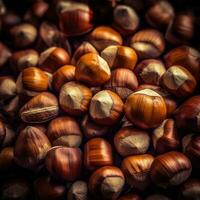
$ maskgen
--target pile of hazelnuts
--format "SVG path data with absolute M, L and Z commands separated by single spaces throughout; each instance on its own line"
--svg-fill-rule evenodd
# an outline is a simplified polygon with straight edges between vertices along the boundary
M 189 1 L 172 0 L 87 0 L 0 0 L 0 200 L 168 200 L 200 200 L 200 100 L 199 86 L 200 78 L 200 57 L 198 36 L 199 19 L 198 15 L 199 11 L 193 0 Z

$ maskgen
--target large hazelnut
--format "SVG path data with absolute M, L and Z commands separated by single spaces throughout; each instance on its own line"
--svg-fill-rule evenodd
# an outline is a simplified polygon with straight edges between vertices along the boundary
M 137 155 L 126 157 L 122 162 L 122 163 L 121 167 L 126 179 L 127 183 L 133 187 L 142 190 L 144 189 L 151 184 L 150 176 L 150 169 L 154 158 L 152 155 L 148 154 L 144 154 L 142 155 Z
M 151 178 L 153 182 L 160 186 L 164 187 L 180 185 L 183 182 L 188 179 L 190 175 L 192 170 L 192 166 L 190 160 L 182 153 L 174 151 L 169 152 L 156 157 L 151 167 Z
M 112 125 L 118 122 L 122 114 L 123 110 L 123 103 L 120 97 L 115 93 L 109 90 L 103 90 L 99 92 L 92 97 L 89 110 L 90 116 L 96 123 L 104 125 Z
M 59 101 L 61 108 L 67 113 L 71 115 L 78 116 L 82 115 L 87 112 L 88 108 L 89 108 L 89 104 L 92 97 L 92 93 L 90 89 L 84 85 L 77 82 L 69 82 L 65 84 L 64 84 L 60 90 Z
M 82 138 L 82 134 L 78 123 L 75 118 L 65 116 L 63 117 L 59 117 L 51 121 L 48 126 L 47 135 L 54 147 L 55 146 L 59 145 L 62 146 L 73 147 L 77 147 L 81 144 Z
M 143 29 L 145 30 L 141 30 L 133 35 L 132 39 L 131 37 L 130 45 L 137 53 L 140 59 L 155 58 L 159 57 L 164 51 L 165 49 L 165 41 L 163 35 L 158 31 L 154 29 Z
M 115 134 L 114 139 L 115 148 L 120 155 L 125 157 L 126 156 L 131 155 L 144 154 L 148 150 L 150 143 L 150 138 L 148 132 L 135 128 L 132 126 L 127 126 L 122 128 Z
M 118 68 L 127 68 L 131 70 L 133 70 L 136 64 L 138 59 L 137 56 L 136 52 L 131 48 L 126 46 L 111 45 L 104 49 L 101 53 L 101 57 L 106 60 L 108 64 L 111 69 Z
M 161 154 L 174 150 L 178 149 L 179 145 L 179 138 L 175 122 L 173 119 L 165 119 L 160 126 L 155 129 L 154 130 L 152 135 L 153 145 L 156 152 L 156 153 Z
M 89 189 L 93 196 L 97 199 L 113 200 L 117 199 L 121 192 L 125 182 L 123 173 L 122 172 L 119 168 L 112 166 L 105 166 L 93 172 L 93 173 L 89 179 Z
M 106 26 L 99 26 L 92 31 L 89 36 L 89 42 L 93 44 L 95 48 L 99 51 L 101 51 L 107 47 L 111 45 L 122 45 L 122 38 L 120 34 L 110 27 Z
M 90 86 L 99 86 L 105 83 L 110 79 L 110 75 L 111 75 L 110 69 L 106 61 L 97 54 L 95 53 L 89 53 L 84 55 L 78 60 L 76 69 L 75 73 L 75 77 L 77 81 L 81 81 Z
M 82 165 L 82 154 L 79 148 L 75 148 L 56 146 L 58 147 L 53 147 L 53 148 L 49 150 L 46 156 L 45 165 L 47 169 L 52 176 L 61 180 L 69 181 L 73 181 L 77 179 L 80 174 Z
M 162 76 L 160 81 L 162 86 L 168 91 L 174 95 L 178 97 L 185 97 L 191 95 L 194 91 L 196 87 L 197 84 L 195 79 L 193 75 L 185 68 L 177 65 L 174 65 L 167 69 L 167 70 Z
M 37 170 L 43 162 L 47 152 L 51 147 L 51 145 L 46 135 L 39 129 L 35 127 L 31 126 L 27 126 L 26 128 L 21 131 L 18 137 L 14 146 L 14 155 L 16 163 L 20 166 L 26 168 L 34 170 Z
M 29 123 L 40 123 L 48 121 L 54 118 L 59 114 L 59 109 L 57 97 L 52 94 L 48 92 L 42 92 L 28 101 L 20 110 L 20 116 L 23 121 Z
M 127 99 L 125 105 L 125 112 L 127 119 L 131 121 L 134 124 L 142 128 L 152 128 L 156 127 L 166 118 L 167 114 L 167 108 L 164 100 L 163 97 L 153 90 L 149 89 L 143 89 L 145 90 L 140 90 L 130 95 Z
M 93 138 L 86 143 L 84 149 L 84 164 L 87 169 L 92 170 L 105 166 L 112 165 L 113 163 L 112 148 L 110 144 L 105 140 L 101 138 Z

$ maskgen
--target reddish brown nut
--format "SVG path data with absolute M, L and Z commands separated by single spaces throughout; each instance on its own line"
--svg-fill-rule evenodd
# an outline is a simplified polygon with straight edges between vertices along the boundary
M 198 82 L 200 79 L 200 69 L 199 64 L 200 56 L 200 52 L 193 48 L 189 46 L 183 45 L 184 46 L 180 46 L 173 49 L 166 54 L 165 54 L 164 58 L 166 65 L 167 68 L 174 65 L 179 65 L 187 69 L 196 79 Z
M 88 115 L 86 115 L 83 119 L 81 125 L 81 127 L 83 131 L 85 137 L 88 138 L 99 137 L 105 135 L 107 132 L 108 134 L 109 128 L 106 126 L 99 125 L 92 121 Z
M 200 136 L 194 134 L 190 134 L 188 135 L 187 135 L 183 138 L 182 143 L 183 147 L 183 151 L 188 157 L 192 163 L 193 164 L 193 168 L 200 168 L 199 160 L 200 158 Z
M 99 169 L 98 169 L 94 172 L 93 173 L 89 179 L 89 190 L 96 199 L 114 200 L 117 199 L 121 192 L 125 182 L 123 173 L 121 171 L 119 168 L 112 166 L 106 166 Z
M 94 53 L 98 54 L 98 53 L 94 46 L 88 42 L 84 41 L 75 51 L 71 60 L 71 63 L 74 65 L 76 65 L 79 59 L 84 55 L 88 53 Z
M 52 80 L 52 85 L 54 89 L 58 92 L 59 92 L 61 88 L 64 84 L 68 82 L 76 80 L 75 79 L 75 71 L 76 67 L 72 65 L 65 65 L 63 66 L 56 71 L 53 75 Z
M 77 147 L 81 144 L 82 138 L 82 134 L 78 123 L 75 118 L 69 117 L 58 117 L 50 122 L 48 126 L 47 135 L 53 146 L 58 146 Z
M 12 69 L 14 69 L 12 70 L 16 72 L 20 72 L 25 68 L 30 67 L 37 66 L 39 58 L 38 52 L 32 49 L 26 49 L 28 50 L 23 50 L 14 52 L 11 57 L 10 60 Z
M 200 96 L 195 96 L 193 97 L 192 97 L 187 100 L 175 111 L 174 115 L 177 127 L 180 128 L 186 129 L 190 131 L 199 132 L 200 130 L 200 120 L 199 116 L 200 110 Z
M 9 49 L 1 42 L 0 43 L 0 68 L 4 66 L 7 62 L 11 55 L 11 53 Z
M 157 154 L 162 154 L 170 151 L 177 150 L 179 146 L 179 139 L 177 130 L 175 122 L 173 119 L 165 119 L 160 126 L 155 129 L 154 130 L 152 135 L 153 145 L 155 150 Z
M 35 41 L 37 37 L 37 29 L 33 25 L 26 23 L 22 24 L 16 25 L 10 29 L 10 32 L 11 38 L 14 44 L 17 48 L 25 48 L 31 46 Z
M 125 105 L 125 114 L 128 120 L 132 122 L 134 124 L 142 128 L 154 128 L 156 127 L 166 118 L 167 114 L 167 108 L 163 97 L 158 93 L 153 90 L 149 89 L 143 89 L 145 90 L 140 90 L 130 95 L 127 99 Z
M 182 184 L 181 187 L 179 191 L 178 199 L 181 200 L 192 200 L 199 199 L 200 197 L 200 180 L 198 179 L 189 179 L 191 180 L 187 180 L 184 184 L 183 182 L 183 186 Z
M 68 82 L 62 86 L 61 91 L 60 89 L 59 101 L 61 108 L 67 113 L 74 116 L 80 116 L 87 112 L 88 108 L 89 108 L 89 104 L 92 97 L 92 93 L 90 89 L 84 85 L 77 82 Z
M 3 101 L 11 98 L 15 96 L 17 91 L 16 84 L 14 78 L 10 76 L 0 76 L 0 100 L 4 100 Z
M 107 47 L 111 45 L 122 45 L 122 38 L 120 34 L 110 27 L 106 26 L 99 26 L 92 31 L 89 36 L 89 42 L 93 44 L 95 48 L 99 51 L 101 51 Z
M 84 166 L 89 170 L 94 170 L 101 167 L 106 166 L 113 165 L 113 161 L 112 148 L 110 144 L 105 140 L 101 138 L 92 138 L 94 139 L 90 139 L 85 145 L 84 150 Z
M 19 113 L 21 118 L 24 122 L 31 123 L 40 123 L 48 121 L 54 118 L 59 114 L 59 109 L 57 97 L 52 94 L 48 92 L 43 92 L 34 97 L 30 100 L 21 108 Z
M 75 77 L 77 81 L 81 81 L 90 86 L 99 86 L 105 83 L 110 79 L 110 75 L 111 75 L 110 69 L 106 61 L 97 54 L 95 53 L 89 53 L 82 56 L 77 63 L 76 71 L 75 72 Z
M 124 195 L 117 199 L 118 200 L 141 200 L 141 197 L 138 195 L 133 193 L 129 193 L 125 195 Z
M 141 30 L 133 35 L 132 39 L 131 37 L 130 45 L 137 53 L 140 59 L 155 58 L 159 57 L 164 51 L 165 49 L 165 43 L 163 35 L 158 31 L 154 29 L 144 29 L 146 30 Z
M 154 59 L 147 59 L 142 61 L 137 65 L 137 66 L 134 71 L 136 74 L 140 83 L 156 85 L 159 85 L 160 81 L 160 79 L 162 76 L 166 71 L 165 67 L 162 61 Z
M 179 185 L 183 182 L 188 179 L 190 175 L 192 170 L 192 166 L 190 160 L 182 153 L 174 151 L 173 151 L 166 153 L 159 156 L 155 158 L 154 162 L 152 163 L 151 170 L 151 178 L 155 184 L 156 184 L 163 187 L 174 186 Z
M 62 66 L 63 66 L 69 63 L 70 59 L 70 57 L 66 50 L 62 48 L 58 47 L 50 47 L 41 53 L 39 60 L 39 66 L 44 70 L 51 73 L 55 72 L 56 70 Z
M 42 176 L 38 178 L 34 181 L 34 189 L 36 196 L 38 200 L 58 200 L 64 198 L 66 191 L 66 186 L 63 184 L 55 180 L 54 180 L 49 176 Z
M 112 45 L 107 47 L 101 52 L 101 57 L 106 61 L 111 69 L 118 68 L 127 68 L 131 70 L 133 70 L 136 64 L 138 59 L 136 53 L 132 48 L 125 46 Z
M 167 69 L 167 70 L 163 75 L 161 78 L 160 83 L 165 89 L 174 95 L 178 97 L 185 97 L 191 95 L 194 91 L 196 87 L 197 83 L 194 77 L 188 70 L 183 67 L 176 65 L 174 65 Z
M 62 147 L 56 146 L 58 147 L 54 147 L 48 151 L 45 162 L 45 165 L 47 169 L 52 176 L 61 180 L 69 181 L 73 181 L 77 179 L 79 177 L 81 170 L 82 160 L 82 156 L 81 152 L 79 148 Z
M 119 96 L 122 100 L 126 100 L 127 97 L 137 89 L 138 85 L 137 77 L 135 75 L 131 70 L 123 68 L 120 68 L 113 70 L 111 74 L 111 78 L 110 79 L 104 86 L 105 89 L 110 90 L 114 92 L 119 95 Z
M 127 126 L 122 128 L 115 134 L 114 139 L 115 148 L 120 155 L 125 157 L 126 156 L 132 155 L 143 154 L 148 150 L 150 143 L 150 138 L 148 132 L 135 128 L 132 126 Z
M 0 148 L 2 144 L 6 135 L 6 131 L 5 126 L 3 120 L 0 119 Z
M 31 196 L 31 184 L 30 182 L 26 180 L 21 178 L 22 179 L 12 179 L 4 181 L 1 186 L 0 191 L 0 198 L 3 200 L 15 200 L 13 199 L 25 200 L 29 199 Z
M 99 92 L 92 97 L 89 110 L 90 116 L 94 122 L 95 122 L 102 125 L 112 125 L 118 122 L 122 114 L 123 110 L 123 103 L 120 97 L 115 93 L 109 90 L 103 90 Z
M 87 182 L 81 181 L 77 181 L 73 183 L 70 188 L 67 195 L 67 199 L 70 200 L 87 200 L 89 195 L 88 194 L 88 189 Z
M 122 163 L 121 167 L 124 174 L 127 182 L 130 186 L 138 189 L 143 190 L 149 186 L 151 182 L 150 177 L 150 170 L 153 160 L 154 162 L 154 158 L 152 155 L 148 154 L 144 154 L 142 155 L 138 155 L 126 157 L 122 162 Z
M 134 33 L 137 29 L 139 25 L 140 20 L 136 12 L 132 7 L 125 5 L 119 5 L 117 6 L 116 6 L 113 12 L 114 27 L 124 36 L 126 36 Z
M 85 4 L 71 1 L 67 2 L 61 1 L 62 2 L 58 3 L 57 9 L 59 14 L 59 24 L 62 31 L 68 36 L 74 36 L 81 35 L 90 31 L 93 27 L 93 21 L 92 23 L 93 17 L 93 13 L 89 6 Z
M 187 43 L 193 38 L 194 32 L 195 23 L 195 19 L 193 14 L 189 12 L 187 14 L 187 12 L 185 13 L 180 13 L 176 15 L 169 25 L 167 29 L 167 31 L 165 37 L 168 42 L 174 44 L 182 44 Z
M 35 127 L 31 126 L 27 126 L 26 128 L 21 131 L 18 137 L 14 146 L 14 155 L 16 163 L 20 166 L 24 168 L 35 170 L 36 170 L 42 165 L 45 158 L 47 152 L 51 147 L 51 145 L 46 135 L 39 129 Z
M 166 28 L 173 19 L 174 15 L 174 9 L 170 3 L 166 0 L 161 0 L 157 1 L 154 1 L 154 2 L 147 10 L 145 15 L 146 19 L 151 26 L 159 28 Z

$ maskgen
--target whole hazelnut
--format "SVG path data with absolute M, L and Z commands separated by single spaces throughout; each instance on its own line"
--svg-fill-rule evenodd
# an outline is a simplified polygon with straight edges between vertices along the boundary
M 14 146 L 14 156 L 16 163 L 20 166 L 24 168 L 35 170 L 36 170 L 41 166 L 43 161 L 44 161 L 47 151 L 51 148 L 51 145 L 46 135 L 39 129 L 33 126 L 27 126 L 26 128 L 22 130 L 17 138 L 16 142 Z
M 143 29 L 145 30 L 141 30 L 133 35 L 132 39 L 131 37 L 130 45 L 137 53 L 140 59 L 156 58 L 158 57 L 164 52 L 165 48 L 165 41 L 163 36 L 162 33 L 161 33 L 155 29 Z
M 65 49 L 58 47 L 51 47 L 43 51 L 40 55 L 39 62 L 39 66 L 44 70 L 51 73 L 55 72 L 57 69 L 69 63 L 70 59 L 70 57 L 68 53 Z
M 177 150 L 179 146 L 179 138 L 178 133 L 175 122 L 173 119 L 165 119 L 160 126 L 155 129 L 154 130 L 152 135 L 153 145 L 156 152 L 156 153 L 161 154 L 165 153 L 170 151 Z
M 110 144 L 105 140 L 101 138 L 94 138 L 92 139 L 91 139 L 85 144 L 84 149 L 84 164 L 86 168 L 87 169 L 92 170 L 105 166 L 112 165 L 113 163 L 112 148 Z
M 60 89 L 59 101 L 61 108 L 67 113 L 74 116 L 80 116 L 87 112 L 88 108 L 89 108 L 89 104 L 92 97 L 92 93 L 90 89 L 84 85 L 77 82 L 68 82 L 62 86 L 61 91 Z
M 166 71 L 164 64 L 159 60 L 155 59 L 146 59 L 142 61 L 137 65 L 137 66 L 134 71 L 136 74 L 140 83 L 156 85 L 159 85 L 160 81 L 160 79 L 162 76 Z
M 190 175 L 192 170 L 192 166 L 190 160 L 182 153 L 174 151 L 169 152 L 156 157 L 153 162 L 151 168 L 151 173 L 150 171 L 152 181 L 156 184 L 163 187 L 174 186 L 179 185 L 183 182 L 188 179 Z
M 138 58 L 136 53 L 132 48 L 125 46 L 111 45 L 107 47 L 101 52 L 101 57 L 106 61 L 111 69 L 118 68 L 127 68 L 131 70 L 133 70 L 137 62 Z
M 115 147 L 118 153 L 123 157 L 131 155 L 144 154 L 148 149 L 150 145 L 150 138 L 148 132 L 135 128 L 132 126 L 127 126 L 122 128 L 115 134 L 114 139 L 114 141 Z
M 163 75 L 161 78 L 160 83 L 165 89 L 174 95 L 178 97 L 185 97 L 191 95 L 194 91 L 196 87 L 197 83 L 193 75 L 185 68 L 181 66 L 175 65 L 167 69 L 167 70 Z
M 82 154 L 79 148 L 75 148 L 56 146 L 58 147 L 53 147 L 53 148 L 49 150 L 46 156 L 45 165 L 49 173 L 54 177 L 61 180 L 69 181 L 73 181 L 77 179 L 80 174 L 82 165 Z
M 103 125 L 112 125 L 118 122 L 122 114 L 123 110 L 123 103 L 120 97 L 115 93 L 109 90 L 102 90 L 93 96 L 90 103 L 89 113 L 92 120 L 97 123 Z
M 39 94 L 31 99 L 21 108 L 19 113 L 21 118 L 24 122 L 31 123 L 40 123 L 48 121 L 54 118 L 59 114 L 59 110 L 58 101 L 56 97 L 51 93 L 47 92 L 43 92 Z
M 167 114 L 167 108 L 164 100 L 162 96 L 158 93 L 153 90 L 149 89 L 143 89 L 145 90 L 140 90 L 136 92 L 135 92 L 128 97 L 125 104 L 125 114 L 128 120 L 139 127 L 147 129 L 148 128 L 154 128 L 156 127 L 166 118 Z
M 75 73 L 75 77 L 77 81 L 81 81 L 90 86 L 101 86 L 101 85 L 106 83 L 110 78 L 111 73 L 110 70 L 110 69 L 106 61 L 97 54 L 95 53 L 88 53 L 84 55 L 78 60 L 76 69 Z
M 89 190 L 96 199 L 114 200 L 117 199 L 121 192 L 125 182 L 124 176 L 121 170 L 118 168 L 114 166 L 105 166 L 93 172 L 89 179 Z
M 89 36 L 89 42 L 99 51 L 101 51 L 107 47 L 111 45 L 122 45 L 122 38 L 120 34 L 110 27 L 108 26 L 99 26 L 92 31 Z
M 82 134 L 78 123 L 76 119 L 71 117 L 65 116 L 61 117 L 59 117 L 54 119 L 50 122 L 48 126 L 47 135 L 49 139 L 53 146 L 58 146 L 58 145 L 62 146 L 73 147 L 77 147 L 81 144 L 82 138 Z
M 151 182 L 150 177 L 150 169 L 152 164 L 154 160 L 154 158 L 152 155 L 148 154 L 144 154 L 142 155 L 137 155 L 126 157 L 122 162 L 122 163 L 121 167 L 126 179 L 127 183 L 132 187 L 136 188 L 140 190 L 143 190 L 149 186 Z

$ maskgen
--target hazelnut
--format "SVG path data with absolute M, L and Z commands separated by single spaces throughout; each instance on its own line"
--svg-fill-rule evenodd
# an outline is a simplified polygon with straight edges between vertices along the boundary
M 51 121 L 48 126 L 47 135 L 53 146 L 58 146 L 56 145 L 71 147 L 78 147 L 81 143 L 82 139 L 82 135 L 78 122 L 74 118 L 65 116 L 67 117 L 59 117 Z
M 90 178 L 89 179 L 89 190 L 95 198 L 96 199 L 114 200 L 117 199 L 121 192 L 125 182 L 123 173 L 121 171 L 119 168 L 112 166 L 107 166 L 100 168 L 93 172 Z
M 127 68 L 131 70 L 133 70 L 136 64 L 138 59 L 136 53 L 132 48 L 125 46 L 112 45 L 107 47 L 101 52 L 101 57 L 106 61 L 111 69 L 118 68 Z
M 43 92 L 39 94 L 31 99 L 21 108 L 19 113 L 21 118 L 24 122 L 31 123 L 40 123 L 48 121 L 54 118 L 59 114 L 59 110 L 58 101 L 56 97 L 52 94 L 48 92 Z
M 156 152 L 156 153 L 161 154 L 165 153 L 170 151 L 177 150 L 179 146 L 179 139 L 177 130 L 175 122 L 173 119 L 165 119 L 160 126 L 155 129 L 154 130 L 152 135 L 153 145 Z
M 165 49 L 165 43 L 163 35 L 158 31 L 154 29 L 144 29 L 146 30 L 141 30 L 133 35 L 132 39 L 131 37 L 130 45 L 137 53 L 140 59 L 155 58 L 159 57 L 164 51 Z
M 156 157 L 153 162 L 151 168 L 151 178 L 155 184 L 156 184 L 163 187 L 174 186 L 179 185 L 183 182 L 188 179 L 190 175 L 192 170 L 192 166 L 190 160 L 182 153 L 174 151 L 169 152 Z
M 162 86 L 168 91 L 174 95 L 178 97 L 185 97 L 191 95 L 194 91 L 196 87 L 197 84 L 195 79 L 191 73 L 186 69 L 183 67 L 176 65 L 174 65 L 167 69 L 167 70 L 162 76 L 160 81 Z
M 80 149 L 78 148 L 63 147 L 57 146 L 58 147 L 53 147 L 53 148 L 49 150 L 46 156 L 45 165 L 48 171 L 52 176 L 61 180 L 69 181 L 73 181 L 77 179 L 80 174 L 81 170 L 82 160 L 82 155 Z
M 122 114 L 123 110 L 123 103 L 120 97 L 115 93 L 109 90 L 102 90 L 93 96 L 91 100 L 90 105 L 89 111 L 91 119 L 95 122 L 102 125 L 112 125 L 118 122 Z
M 122 38 L 120 34 L 110 27 L 106 26 L 99 26 L 92 31 L 89 36 L 89 42 L 99 51 L 101 51 L 107 47 L 111 45 L 122 45 Z
M 95 53 L 89 53 L 84 55 L 78 60 L 76 69 L 75 73 L 75 77 L 77 81 L 81 81 L 90 86 L 99 86 L 105 83 L 110 79 L 110 75 L 111 75 L 110 69 L 106 61 L 97 54 Z
M 58 47 L 51 47 L 47 49 L 40 54 L 39 62 L 39 66 L 44 70 L 51 73 L 55 72 L 56 70 L 62 66 L 63 66 L 69 63 L 70 59 L 70 57 L 66 50 L 62 48 Z
M 14 155 L 16 163 L 20 166 L 26 168 L 34 170 L 38 169 L 42 164 L 45 158 L 47 152 L 51 147 L 51 145 L 46 135 L 39 129 L 35 127 L 31 126 L 27 126 L 26 128 L 22 130 L 17 138 L 16 142 L 14 146 Z
M 112 148 L 110 144 L 105 140 L 101 138 L 93 138 L 86 143 L 84 149 L 84 164 L 86 168 L 87 169 L 92 170 L 105 166 L 112 165 L 113 163 Z
M 117 5 L 114 10 L 113 13 L 114 27 L 124 36 L 130 35 L 130 34 L 134 33 L 137 29 L 139 25 L 140 20 L 136 12 L 132 7 L 125 5 Z
M 82 115 L 87 112 L 88 108 L 89 108 L 89 104 L 92 97 L 92 93 L 90 89 L 84 85 L 76 82 L 68 82 L 62 86 L 61 91 L 60 89 L 59 101 L 61 108 L 67 113 L 71 115 L 78 116 Z
M 7 62 L 11 55 L 11 53 L 9 49 L 1 42 L 0 43 L 0 68 L 4 66 Z
M 158 93 L 153 90 L 149 89 L 145 89 L 136 92 L 130 95 L 127 99 L 125 105 L 125 114 L 128 120 L 129 120 L 134 124 L 142 128 L 154 128 L 156 127 L 166 118 L 167 114 L 167 108 L 164 100 L 162 96 Z
M 160 81 L 160 79 L 162 76 L 166 71 L 164 64 L 159 60 L 153 59 L 148 59 L 141 61 L 137 66 L 134 71 L 136 74 L 140 82 L 140 83 L 156 85 L 159 85 Z
M 148 149 L 150 145 L 150 138 L 148 132 L 135 128 L 132 126 L 127 126 L 122 128 L 115 134 L 114 139 L 114 141 L 115 147 L 118 153 L 123 157 L 131 155 L 144 154 Z
M 152 155 L 148 154 L 144 154 L 142 155 L 137 155 L 126 157 L 122 162 L 122 163 L 121 167 L 126 179 L 127 183 L 133 187 L 142 190 L 149 186 L 151 182 L 150 177 L 150 169 L 154 158 Z

